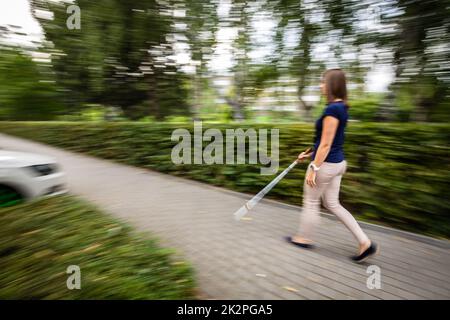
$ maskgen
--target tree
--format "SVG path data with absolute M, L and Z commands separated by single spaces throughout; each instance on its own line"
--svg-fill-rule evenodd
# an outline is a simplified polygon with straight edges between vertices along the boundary
M 148 112 L 160 118 L 173 112 L 188 113 L 185 101 L 186 93 L 182 86 L 183 82 L 176 65 L 170 58 L 173 54 L 171 45 L 167 40 L 171 31 L 172 13 L 171 8 L 156 0 L 101 0 L 95 1 L 79 0 L 74 3 L 81 8 L 81 29 L 70 30 L 65 26 L 68 16 L 65 3 L 42 0 L 31 0 L 33 11 L 43 28 L 48 42 L 46 49 L 52 56 L 52 61 L 58 82 L 66 91 L 66 102 L 75 109 L 85 102 L 91 102 L 119 106 L 127 113 L 132 107 L 146 102 Z M 38 15 L 36 9 L 48 11 L 53 14 L 53 19 L 49 20 Z
M 43 69 L 48 69 L 49 66 L 44 65 L 40 67 L 26 54 L 13 47 L 5 47 L 0 50 L 0 118 L 4 120 L 53 120 L 62 110 L 61 97 L 54 83 L 49 76 L 45 76 Z
M 195 70 L 190 78 L 191 88 L 191 97 L 192 113 L 196 119 L 199 119 L 200 110 L 205 100 L 205 93 L 211 86 L 210 80 L 211 74 L 208 65 L 212 57 L 214 45 L 216 44 L 216 35 L 218 28 L 218 16 L 217 14 L 218 0 L 192 0 L 188 1 L 180 0 L 174 0 L 173 6 L 184 13 L 180 18 L 176 19 L 176 22 L 181 22 L 185 26 L 180 30 L 176 30 L 176 34 L 181 36 L 177 41 L 186 42 L 189 47 L 190 57 Z
M 387 2 L 380 6 L 380 12 L 379 16 L 381 27 L 374 32 L 368 34 L 364 37 L 364 41 L 376 44 L 379 48 L 393 53 L 392 58 L 388 58 L 388 62 L 393 64 L 395 69 L 395 80 L 390 88 L 396 96 L 408 96 L 409 103 L 413 108 L 413 120 L 426 121 L 448 121 L 450 117 L 448 110 L 450 106 L 450 67 L 448 63 L 450 56 L 448 45 L 450 41 L 450 0 L 432 0 L 422 1 L 416 0 L 396 0 Z

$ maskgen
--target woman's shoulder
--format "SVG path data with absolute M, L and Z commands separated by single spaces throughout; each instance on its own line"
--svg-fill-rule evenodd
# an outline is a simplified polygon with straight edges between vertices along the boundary
M 340 102 L 332 102 L 327 105 L 324 111 L 324 115 L 329 115 L 334 116 L 339 118 L 347 113 L 347 107 L 344 102 L 338 101 Z
M 345 109 L 347 107 L 345 102 L 341 101 L 337 101 L 335 102 L 331 102 L 327 104 L 326 108 L 339 109 L 343 108 Z

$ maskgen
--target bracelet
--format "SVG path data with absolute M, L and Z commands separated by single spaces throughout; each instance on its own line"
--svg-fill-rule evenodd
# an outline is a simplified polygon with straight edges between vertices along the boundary
M 312 167 L 312 169 L 316 172 L 320 170 L 320 167 L 317 167 L 314 163 L 310 163 L 310 167 Z

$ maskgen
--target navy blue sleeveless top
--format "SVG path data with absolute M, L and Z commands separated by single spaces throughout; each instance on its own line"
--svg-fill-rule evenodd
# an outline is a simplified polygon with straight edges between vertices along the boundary
M 345 133 L 345 129 L 348 119 L 348 108 L 342 100 L 337 102 L 333 102 L 328 104 L 320 118 L 316 121 L 315 126 L 314 151 L 312 156 L 312 160 L 314 160 L 316 152 L 318 148 L 320 143 L 323 125 L 323 119 L 327 116 L 331 116 L 336 118 L 340 121 L 329 153 L 326 158 L 324 162 L 339 163 L 345 159 L 343 149 Z

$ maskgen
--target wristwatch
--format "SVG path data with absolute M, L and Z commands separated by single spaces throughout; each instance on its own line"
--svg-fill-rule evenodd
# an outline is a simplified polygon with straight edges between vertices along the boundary
M 309 166 L 316 172 L 320 170 L 320 167 L 317 167 L 314 163 L 310 163 L 310 165 Z

